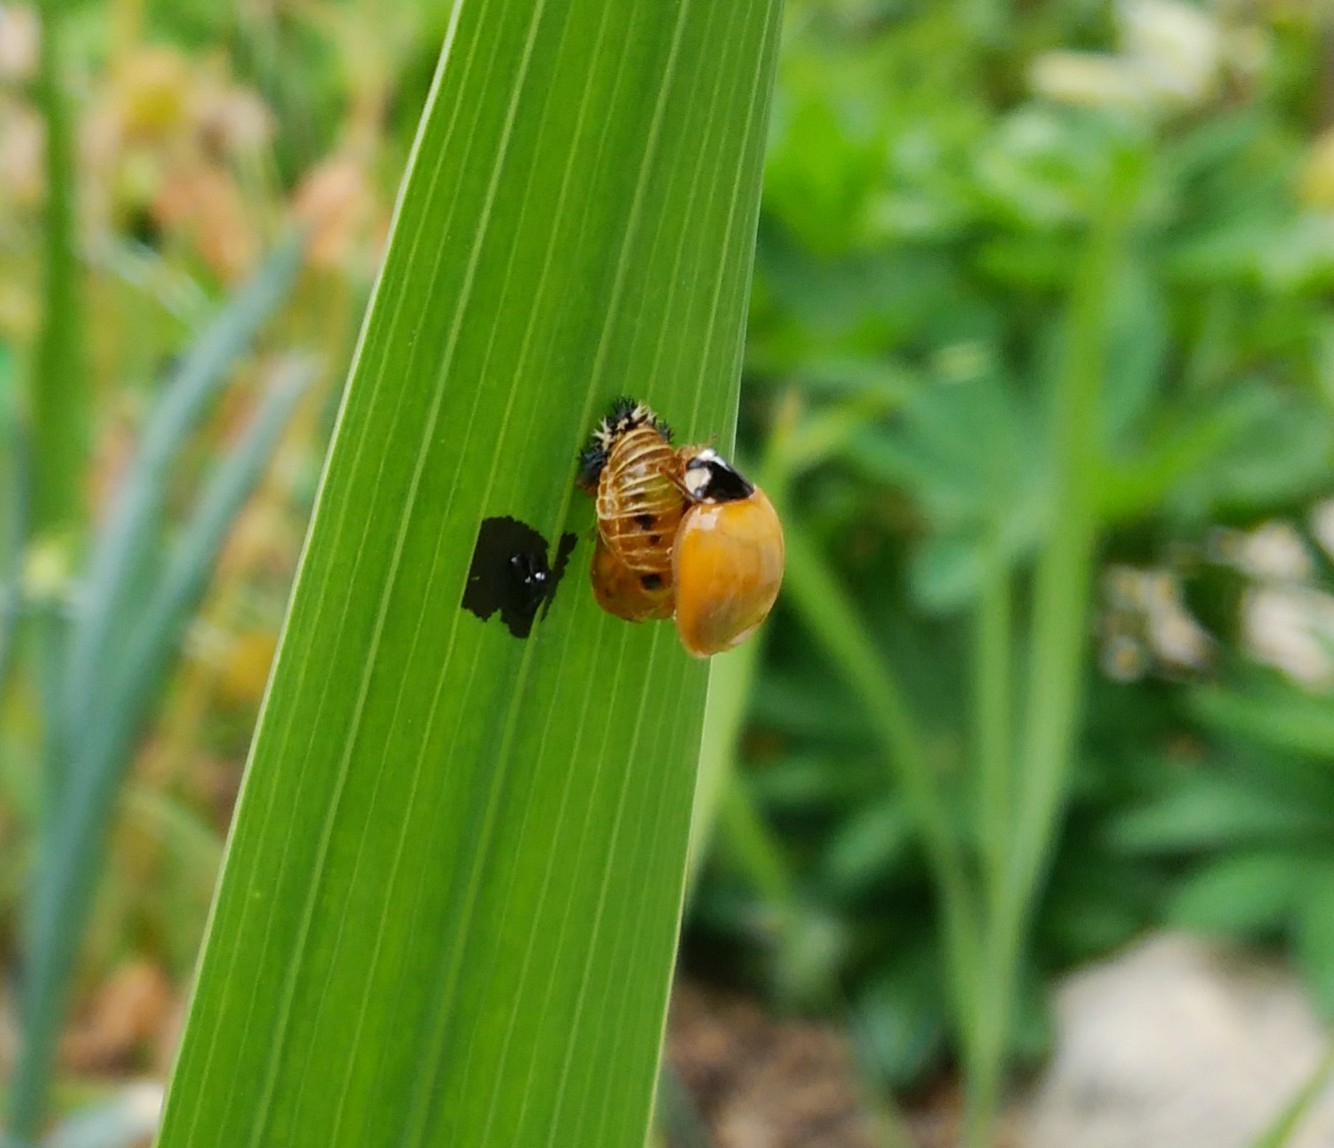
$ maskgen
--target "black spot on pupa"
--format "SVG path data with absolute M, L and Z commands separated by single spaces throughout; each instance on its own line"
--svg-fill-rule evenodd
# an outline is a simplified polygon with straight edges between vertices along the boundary
M 655 517 L 650 513 L 641 513 L 635 516 L 635 521 L 638 526 L 643 529 L 649 529 L 654 525 Z
M 541 534 L 523 522 L 507 517 L 492 517 L 481 522 L 461 605 L 484 621 L 499 611 L 501 620 L 515 637 L 527 638 L 540 609 L 545 615 L 567 566 L 576 541 L 576 534 L 566 533 L 561 536 L 554 564 L 548 561 L 548 544 Z
M 656 546 L 660 545 L 662 540 L 660 534 L 651 534 L 649 538 L 651 545 Z
M 640 580 L 643 587 L 648 590 L 656 590 L 662 587 L 662 576 L 656 573 L 648 573 L 641 575 Z

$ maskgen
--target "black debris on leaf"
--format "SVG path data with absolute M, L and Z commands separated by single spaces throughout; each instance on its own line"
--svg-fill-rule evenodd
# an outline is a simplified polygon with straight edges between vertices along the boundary
M 549 547 L 546 539 L 532 527 L 511 517 L 492 517 L 481 522 L 462 602 L 462 607 L 484 621 L 499 611 L 501 621 L 516 638 L 528 638 L 540 610 L 545 615 L 567 566 L 576 542 L 576 535 L 567 532 L 561 536 L 554 564 L 548 560 Z

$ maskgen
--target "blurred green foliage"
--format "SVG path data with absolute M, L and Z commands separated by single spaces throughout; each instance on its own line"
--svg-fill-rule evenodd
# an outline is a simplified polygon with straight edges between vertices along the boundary
M 1320 159 L 1323 26 L 1307 6 L 1198 9 L 1213 40 L 1183 46 L 1206 54 L 1207 82 L 1189 99 L 1134 103 L 1041 79 L 1045 52 L 1076 47 L 1101 54 L 1066 60 L 1089 69 L 1129 58 L 1134 38 L 1101 3 L 1043 5 L 793 3 L 774 116 L 747 365 L 752 450 L 790 394 L 805 425 L 851 412 L 857 428 L 826 445 L 792 485 L 789 510 L 815 542 L 908 702 L 972 866 L 986 868 L 985 817 L 976 819 L 978 750 L 971 712 L 987 686 L 975 665 L 975 614 L 998 562 L 1012 579 L 1005 599 L 1016 633 L 1027 625 L 1034 563 L 1051 537 L 1055 500 L 1052 422 L 1060 359 L 1071 337 L 1066 304 L 1115 168 L 1131 171 L 1129 221 L 1097 303 L 1105 328 L 1095 468 L 1098 587 L 1085 620 L 1084 703 L 1060 832 L 1024 962 L 1015 1052 L 1033 1058 L 1047 1039 L 1042 989 L 1050 976 L 1165 922 L 1254 942 L 1288 942 L 1334 1016 L 1334 930 L 1328 926 L 1334 750 L 1325 659 L 1308 678 L 1272 667 L 1247 631 L 1260 595 L 1289 592 L 1298 600 L 1295 644 L 1329 646 L 1330 556 L 1313 531 L 1321 500 L 1331 494 L 1330 274 L 1334 272 L 1334 173 Z M 771 835 L 767 865 L 726 815 L 694 907 L 695 952 L 730 953 L 791 1004 L 846 1012 L 876 1074 L 889 1084 L 914 1083 L 957 1053 L 931 872 L 900 786 L 888 783 L 868 713 L 797 613 L 781 609 L 770 630 L 742 755 L 744 791 Z M 1259 526 L 1286 522 L 1301 558 L 1295 572 L 1263 573 L 1247 558 Z M 764 891 L 779 865 L 801 917 L 777 927 Z

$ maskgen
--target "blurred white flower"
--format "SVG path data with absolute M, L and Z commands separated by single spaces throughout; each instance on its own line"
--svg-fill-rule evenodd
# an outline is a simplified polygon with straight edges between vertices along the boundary
M 1116 564 L 1103 573 L 1104 610 L 1101 621 L 1103 636 L 1101 658 L 1104 671 L 1117 680 L 1133 680 L 1146 674 L 1153 665 L 1172 671 L 1205 669 L 1210 663 L 1214 641 L 1186 606 L 1179 577 L 1167 569 L 1140 569 Z
M 1119 9 L 1122 50 L 1135 64 L 1148 84 L 1166 101 L 1174 99 L 1185 105 L 1195 105 L 1205 102 L 1215 92 L 1222 61 L 1223 35 L 1219 22 L 1202 10 L 1176 0 L 1124 0 Z
M 1124 109 L 1139 112 L 1197 106 L 1208 101 L 1217 91 L 1224 64 L 1225 40 L 1223 27 L 1211 14 L 1178 0 L 1125 0 L 1118 6 L 1119 52 L 1112 54 L 1058 50 L 1044 53 L 1035 59 L 1030 70 L 1030 82 L 1036 93 L 1063 103 Z
M 1311 532 L 1328 557 L 1334 558 L 1334 500 L 1323 500 L 1312 509 L 1310 520 Z
M 1030 84 L 1038 94 L 1059 102 L 1081 106 L 1122 108 L 1134 111 L 1144 111 L 1152 101 L 1152 95 L 1146 88 L 1135 67 L 1123 57 L 1100 53 L 1057 50 L 1044 53 L 1035 60 L 1030 70 Z
M 1209 664 L 1212 647 L 1211 637 L 1185 606 L 1180 580 L 1164 571 L 1146 572 L 1143 590 L 1149 638 L 1156 655 L 1160 660 L 1172 666 L 1202 669 Z
M 1255 659 L 1273 666 L 1295 679 L 1313 687 L 1328 687 L 1334 677 L 1334 670 L 1331 666 L 1331 651 L 1334 647 L 1334 599 L 1309 587 L 1261 588 L 1248 592 L 1243 609 L 1244 640 Z
M 1120 682 L 1132 682 L 1141 679 L 1149 670 L 1150 664 L 1142 643 L 1131 635 L 1114 633 L 1103 642 L 1100 649 L 1100 664 L 1104 673 L 1112 680 Z
M 1291 523 L 1277 520 L 1266 523 L 1247 534 L 1237 555 L 1236 566 L 1258 581 L 1273 583 L 1308 582 L 1315 574 L 1313 560 L 1300 533 Z

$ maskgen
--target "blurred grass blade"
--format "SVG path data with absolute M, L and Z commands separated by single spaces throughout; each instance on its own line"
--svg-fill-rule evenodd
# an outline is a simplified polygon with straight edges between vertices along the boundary
M 20 609 L 23 553 L 26 530 L 26 488 L 21 429 L 12 356 L 7 345 L 0 341 L 0 703 L 3 699 L 14 647 Z
M 1302 1123 L 1320 1098 L 1334 1073 L 1334 1046 L 1332 1046 L 1318 1064 L 1310 1077 L 1267 1129 L 1251 1143 L 1250 1148 L 1282 1148 L 1291 1143 Z
M 722 656 L 713 664 L 704 716 L 703 735 L 691 821 L 687 889 L 688 897 L 697 882 L 701 867 L 711 852 L 715 824 L 724 793 L 733 785 L 735 756 L 745 720 L 761 645 L 759 641 L 752 641 Z
M 85 322 L 77 247 L 75 133 L 62 65 L 64 46 L 63 21 L 67 5 L 60 0 L 44 0 L 40 5 L 41 22 L 39 70 L 36 92 L 45 130 L 44 288 L 42 313 L 29 403 L 32 441 L 32 524 L 34 537 L 55 536 L 78 526 L 84 516 L 84 486 L 90 428 L 90 387 L 84 349 Z
M 573 491 L 574 457 L 603 408 L 620 392 L 642 395 L 676 426 L 682 440 L 731 439 L 779 11 L 774 0 L 544 0 L 527 6 L 462 0 L 455 8 L 352 373 L 252 753 L 161 1134 L 162 1148 L 575 1145 L 620 1148 L 646 1138 L 678 922 L 707 667 L 683 655 L 670 624 L 629 625 L 600 613 L 586 584 L 591 506 Z M 526 524 L 551 544 L 579 539 L 570 574 L 527 640 L 460 607 L 483 520 L 501 515 Z M 517 594 L 507 553 L 492 554 L 478 582 Z
M 786 523 L 788 576 L 785 586 L 791 603 L 805 625 L 852 688 L 881 743 L 887 765 L 900 787 L 921 833 L 923 846 L 941 891 L 946 924 L 951 934 L 951 970 L 955 991 L 964 1002 L 971 1000 L 974 990 L 964 974 L 975 965 L 977 912 L 964 868 L 960 846 L 949 818 L 942 791 L 932 771 L 923 741 L 897 681 L 878 652 L 847 595 L 820 556 L 801 522 Z
M 72 111 L 65 93 L 63 23 L 67 7 L 61 0 L 45 0 L 40 4 L 39 67 L 35 91 L 44 133 L 43 293 L 39 331 L 24 405 L 27 422 L 22 463 L 24 564 L 35 550 L 54 573 L 33 610 L 30 623 L 42 717 L 42 799 L 38 805 L 39 852 L 52 846 L 51 821 L 62 772 L 65 744 L 61 718 L 60 676 L 67 629 L 60 586 L 72 565 L 75 533 L 84 516 L 84 485 L 88 451 L 90 387 L 84 352 L 85 321 L 77 246 L 75 136 Z M 12 1092 L 11 1131 L 16 1140 L 29 1139 L 37 1129 L 45 1088 L 45 1072 L 41 1069 L 24 1080 L 22 1064 Z M 0 592 L 0 658 L 8 662 L 13 611 Z M 31 1024 L 31 1014 L 24 1013 L 25 1028 Z M 0 661 L 0 686 L 6 668 Z M 33 927 L 30 913 L 24 927 Z
M 713 660 L 704 715 L 702 740 L 691 819 L 690 848 L 687 870 L 687 903 L 691 897 L 703 864 L 710 854 L 719 807 L 726 800 L 746 800 L 735 779 L 735 760 L 753 690 L 763 641 L 762 636 Z M 785 506 L 793 464 L 790 451 L 780 461 L 773 450 L 759 469 L 738 460 L 743 472 L 752 475 L 780 510 Z M 791 447 L 791 428 L 785 423 L 774 437 L 786 447 Z M 725 799 L 724 794 L 732 790 L 738 791 Z
M 229 380 L 229 370 L 247 350 L 261 327 L 289 293 L 300 264 L 302 243 L 294 236 L 276 248 L 250 282 L 234 295 L 186 354 L 161 393 L 89 559 L 87 577 L 72 630 L 66 680 L 66 720 L 71 728 L 82 728 L 104 687 L 103 678 L 113 653 L 113 632 L 127 628 L 127 593 L 158 545 L 161 514 L 170 490 L 170 468 L 216 396 Z
M 691 825 L 691 852 L 688 867 L 687 892 L 688 899 L 711 850 L 715 820 L 723 803 L 739 809 L 750 801 L 734 777 L 736 754 L 749 709 L 763 643 L 762 637 L 713 661 Z M 784 517 L 793 482 L 806 470 L 839 453 L 872 415 L 883 413 L 885 403 L 879 395 L 860 396 L 830 409 L 816 412 L 804 412 L 797 391 L 789 391 L 780 405 L 770 432 L 768 448 L 759 468 L 740 460 L 741 470 L 754 476 Z M 790 881 L 782 880 L 769 887 L 779 891 L 778 902 L 787 906 L 795 902 Z M 734 821 L 758 824 L 758 813 L 749 809 Z
M 1009 800 L 986 810 L 994 822 L 981 828 L 993 860 L 1005 859 L 1002 872 L 989 874 L 986 935 L 979 980 L 987 988 L 976 1011 L 964 1016 L 968 1083 L 964 1143 L 969 1148 L 991 1145 L 1001 1099 L 1009 1036 L 1014 1023 L 1024 951 L 1070 791 L 1084 697 L 1089 604 L 1092 598 L 1100 527 L 1097 498 L 1104 457 L 1102 415 L 1110 336 L 1107 284 L 1115 281 L 1123 252 L 1126 221 L 1134 185 L 1134 161 L 1123 156 L 1110 168 L 1102 204 L 1075 271 L 1058 364 L 1050 379 L 1053 516 L 1037 560 L 1031 595 L 1024 702 L 1016 726 L 1013 774 L 1008 786 L 996 761 L 987 788 L 998 794 L 1007 788 Z M 978 672 L 1005 677 L 1009 605 L 1000 599 L 1009 592 L 1004 581 L 989 589 L 993 650 L 979 657 Z M 991 694 L 992 721 L 1005 709 L 1008 683 L 995 681 L 977 688 Z M 990 730 L 988 754 L 1012 742 L 1009 731 Z
M 662 1148 L 716 1148 L 714 1143 L 689 1091 L 669 1063 L 664 1063 L 660 1077 L 657 1096 L 658 1124 L 662 1132 Z
M 222 546 L 234 522 L 264 472 L 281 435 L 313 376 L 313 364 L 305 362 L 287 367 L 286 375 L 265 399 L 240 443 L 217 467 L 206 484 L 193 517 L 174 546 L 167 567 L 146 606 L 137 613 L 133 639 L 120 665 L 104 667 L 102 693 L 104 700 L 94 708 L 92 723 L 86 734 L 88 749 L 74 760 L 79 781 L 95 787 L 100 783 L 87 775 L 115 768 L 113 763 L 127 761 L 137 731 L 156 698 L 164 676 L 208 584 Z
M 263 472 L 281 432 L 312 375 L 308 368 L 300 365 L 272 390 L 237 449 L 224 461 L 206 487 L 193 520 L 180 538 L 153 597 L 133 616 L 135 640 L 123 659 L 103 667 L 99 683 L 104 699 L 85 724 L 71 728 L 69 775 L 49 819 L 29 906 L 30 934 L 26 957 L 24 1038 L 14 1084 L 14 1131 L 29 1137 L 44 1103 L 53 1052 L 92 897 L 100 872 L 105 840 L 120 785 L 131 760 L 136 736 L 155 701 L 186 627 L 205 590 L 229 528 Z

